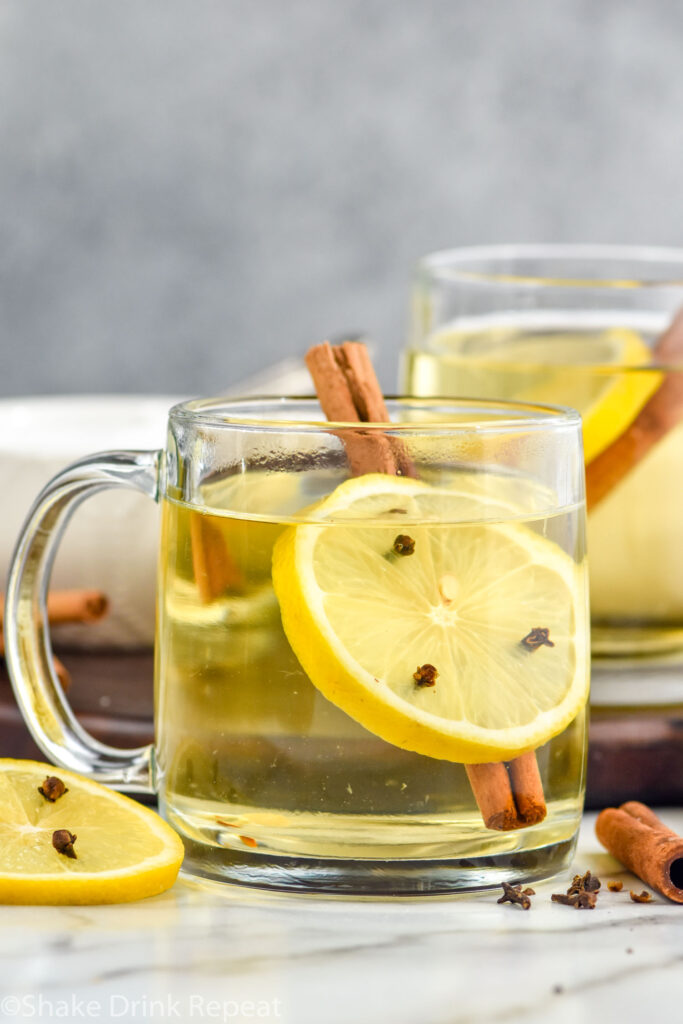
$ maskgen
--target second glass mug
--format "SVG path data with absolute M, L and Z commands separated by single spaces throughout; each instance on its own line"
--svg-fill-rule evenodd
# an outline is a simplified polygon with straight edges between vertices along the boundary
M 576 408 L 584 418 L 593 649 L 600 672 L 598 692 L 611 702 L 656 700 L 669 704 L 681 699 L 680 667 L 683 653 L 683 250 L 636 247 L 561 245 L 503 245 L 438 252 L 425 257 L 417 267 L 410 340 L 405 356 L 401 386 L 407 393 L 422 396 L 467 396 L 502 400 L 551 402 Z M 625 690 L 629 669 L 636 686 Z M 606 688 L 613 676 L 619 686 Z
M 158 794 L 160 810 L 186 845 L 185 871 L 204 877 L 283 890 L 374 895 L 436 894 L 549 876 L 569 864 L 576 839 L 584 791 L 588 668 L 583 472 L 580 420 L 574 411 L 507 403 L 390 399 L 391 424 L 328 424 L 314 399 L 204 400 L 177 405 L 169 414 L 168 440 L 164 451 L 102 453 L 80 461 L 59 474 L 38 497 L 19 540 L 9 578 L 5 628 L 7 663 L 19 705 L 36 741 L 51 762 L 118 788 Z M 44 604 L 57 543 L 72 512 L 87 496 L 108 487 L 133 487 L 162 503 L 155 658 L 155 745 L 127 751 L 105 746 L 86 733 L 75 718 L 52 670 Z M 353 445 L 382 442 L 400 455 L 398 475 L 351 476 L 348 457 Z

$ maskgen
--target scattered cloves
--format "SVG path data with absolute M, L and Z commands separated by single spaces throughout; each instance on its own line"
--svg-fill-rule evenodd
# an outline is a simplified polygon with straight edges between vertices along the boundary
M 62 780 L 54 776 L 47 776 L 41 787 L 38 787 L 38 791 L 44 798 L 53 803 L 56 801 L 68 791 Z
M 582 891 L 569 894 L 551 894 L 551 900 L 562 905 L 571 906 L 577 909 L 594 909 L 597 901 L 597 892 Z
M 535 891 L 529 887 L 522 889 L 521 884 L 514 886 L 506 882 L 502 882 L 503 894 L 497 901 L 498 905 L 507 902 L 521 906 L 524 911 L 530 909 L 531 903 L 530 896 L 535 895 Z
M 616 880 L 614 881 L 610 881 L 607 883 L 607 887 L 610 892 L 618 892 L 622 891 L 623 887 L 623 882 Z
M 565 894 L 551 894 L 551 900 L 559 904 L 573 907 L 577 909 L 594 909 L 596 905 L 598 892 L 601 887 L 601 881 L 588 870 L 584 875 L 575 875 L 573 880 Z
M 52 844 L 56 851 L 72 859 L 77 859 L 73 846 L 76 840 L 77 836 L 66 829 L 60 829 L 53 832 L 52 837 Z
M 630 897 L 633 902 L 638 903 L 648 903 L 653 901 L 652 894 L 644 890 L 639 894 L 635 893 L 634 891 L 630 891 Z
M 587 870 L 583 876 L 579 875 L 575 875 L 572 883 L 567 891 L 569 895 L 583 891 L 592 892 L 597 892 L 601 887 L 601 880 L 596 876 L 592 875 L 591 871 Z

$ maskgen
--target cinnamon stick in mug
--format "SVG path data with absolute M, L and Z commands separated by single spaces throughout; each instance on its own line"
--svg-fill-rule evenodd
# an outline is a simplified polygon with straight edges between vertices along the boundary
M 661 366 L 664 377 L 663 381 L 626 430 L 602 452 L 586 466 L 586 492 L 587 508 L 592 509 L 639 463 L 656 443 L 673 428 L 683 421 L 683 310 L 679 310 L 667 330 L 662 334 L 653 350 L 653 363 Z M 681 371 L 667 373 L 667 367 Z
M 198 512 L 191 511 L 190 516 L 190 538 L 193 568 L 195 580 L 202 603 L 207 604 L 218 598 L 229 588 L 241 587 L 244 583 L 243 575 L 229 553 L 225 540 L 219 528 L 207 517 Z
M 311 348 L 305 358 L 322 409 L 328 420 L 339 422 L 360 422 L 389 423 L 389 414 L 366 346 L 359 342 L 345 342 L 334 347 L 325 342 Z M 344 442 L 352 474 L 358 476 L 370 473 L 383 473 L 415 476 L 415 471 L 397 439 L 373 431 L 345 433 Z
M 311 374 L 323 412 L 329 420 L 339 422 L 391 422 L 366 346 L 358 342 L 346 342 L 334 347 L 325 342 L 311 348 L 306 356 L 306 363 Z M 535 753 L 531 751 L 509 763 L 469 765 L 466 769 L 474 796 L 487 828 L 504 831 L 525 827 L 542 821 L 546 814 L 546 805 Z M 343 438 L 352 473 L 358 475 L 375 472 L 415 476 L 416 472 L 402 444 L 397 439 L 378 432 L 361 430 L 345 433 Z

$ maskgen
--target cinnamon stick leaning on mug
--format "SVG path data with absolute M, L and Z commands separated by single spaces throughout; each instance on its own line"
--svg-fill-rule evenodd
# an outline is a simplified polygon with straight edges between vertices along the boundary
M 326 417 L 333 422 L 357 422 L 390 423 L 389 414 L 366 347 L 360 342 L 346 342 L 334 347 L 325 342 L 310 349 L 306 356 L 306 364 L 312 377 L 321 406 Z M 467 775 L 486 827 L 504 831 L 525 827 L 542 821 L 546 814 L 546 805 L 536 757 L 533 750 L 510 762 L 508 766 L 502 763 L 466 766 Z M 360 475 L 376 472 L 413 476 L 417 473 L 399 439 L 377 432 L 360 430 L 346 433 L 343 438 L 353 475 Z
M 683 421 L 683 310 L 679 310 L 668 328 L 659 338 L 653 350 L 653 361 L 663 367 L 664 380 L 633 421 L 622 434 L 586 466 L 586 501 L 589 510 L 595 507 L 628 473 L 650 450 L 668 432 Z M 667 366 L 679 372 L 666 373 Z

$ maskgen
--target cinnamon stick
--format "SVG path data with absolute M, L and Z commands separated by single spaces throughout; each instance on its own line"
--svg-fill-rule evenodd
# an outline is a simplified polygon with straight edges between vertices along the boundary
M 237 588 L 243 585 L 244 580 L 240 570 L 231 557 L 220 529 L 206 516 L 193 511 L 190 518 L 190 537 L 194 576 L 202 603 L 207 604 L 219 597 L 229 588 Z
M 607 850 L 648 885 L 674 902 L 683 903 L 683 838 L 667 827 L 646 805 L 634 801 L 623 804 L 620 808 L 607 808 L 598 815 L 595 828 L 597 837 Z
M 592 509 L 637 465 L 660 439 L 683 420 L 683 309 L 677 313 L 668 329 L 662 334 L 653 350 L 653 361 L 663 367 L 664 380 L 633 421 L 617 439 L 586 466 L 586 492 L 587 508 Z M 680 372 L 665 372 L 668 366 Z
M 311 348 L 304 359 L 313 379 L 321 407 L 328 420 L 339 422 L 389 422 L 388 411 L 365 345 L 358 342 L 346 342 L 334 347 L 326 342 Z M 343 438 L 352 473 L 356 476 L 372 473 L 397 474 L 409 469 L 396 456 L 396 451 L 387 435 L 377 432 L 360 430 L 345 433 Z
M 91 590 L 74 590 L 70 591 L 54 591 L 49 594 L 47 602 L 48 620 L 49 624 L 82 623 L 89 623 L 97 621 L 105 615 L 108 609 L 108 600 L 102 592 Z M 71 684 L 71 675 L 59 658 L 53 653 L 52 657 L 54 670 L 63 689 L 67 690 Z M 0 657 L 4 657 L 5 652 L 4 629 L 4 596 L 0 594 Z
M 61 685 L 63 690 L 68 690 L 71 684 L 71 677 L 69 672 L 59 658 L 53 654 L 53 668 Z
M 535 752 L 531 751 L 506 763 L 491 763 L 466 766 L 467 774 L 480 811 L 487 828 L 504 831 L 525 827 L 539 823 L 545 818 L 547 811 L 538 764 Z
M 109 603 L 107 596 L 102 591 L 91 589 L 74 589 L 72 590 L 53 590 L 48 593 L 47 602 L 48 620 L 50 624 L 89 623 L 98 621 L 108 613 Z M 0 617 L 4 616 L 4 596 L 0 594 Z
M 533 750 L 516 758 L 508 763 L 508 767 L 511 783 L 511 787 L 517 810 L 518 816 L 524 826 L 536 824 L 540 822 L 545 818 L 547 811 L 537 759 Z
M 83 623 L 92 623 L 98 621 L 108 613 L 109 603 L 107 596 L 103 592 L 96 590 L 62 590 L 48 592 L 47 605 L 48 621 L 52 624 Z
M 368 353 L 364 343 L 346 342 L 334 347 L 325 342 L 311 348 L 306 356 L 306 364 L 312 377 L 323 412 L 329 420 L 348 423 L 359 422 L 390 423 L 387 408 Z M 505 831 L 538 823 L 545 817 L 546 807 L 540 775 L 533 750 L 509 763 L 468 765 L 466 769 L 475 798 L 487 828 Z M 343 438 L 352 473 L 358 475 L 375 472 L 416 476 L 416 471 L 400 442 L 379 431 L 345 431 Z
M 506 831 L 516 829 L 522 825 L 512 791 L 509 773 L 504 763 L 485 763 L 464 766 L 479 809 L 486 827 L 493 830 Z
M 102 591 L 85 589 L 75 590 L 57 590 L 49 592 L 47 600 L 47 617 L 50 625 L 78 624 L 87 624 L 97 622 L 107 614 L 110 604 L 107 597 Z M 0 656 L 4 656 L 4 607 L 5 601 L 4 596 L 0 594 Z M 62 673 L 67 676 L 66 670 L 61 666 Z

